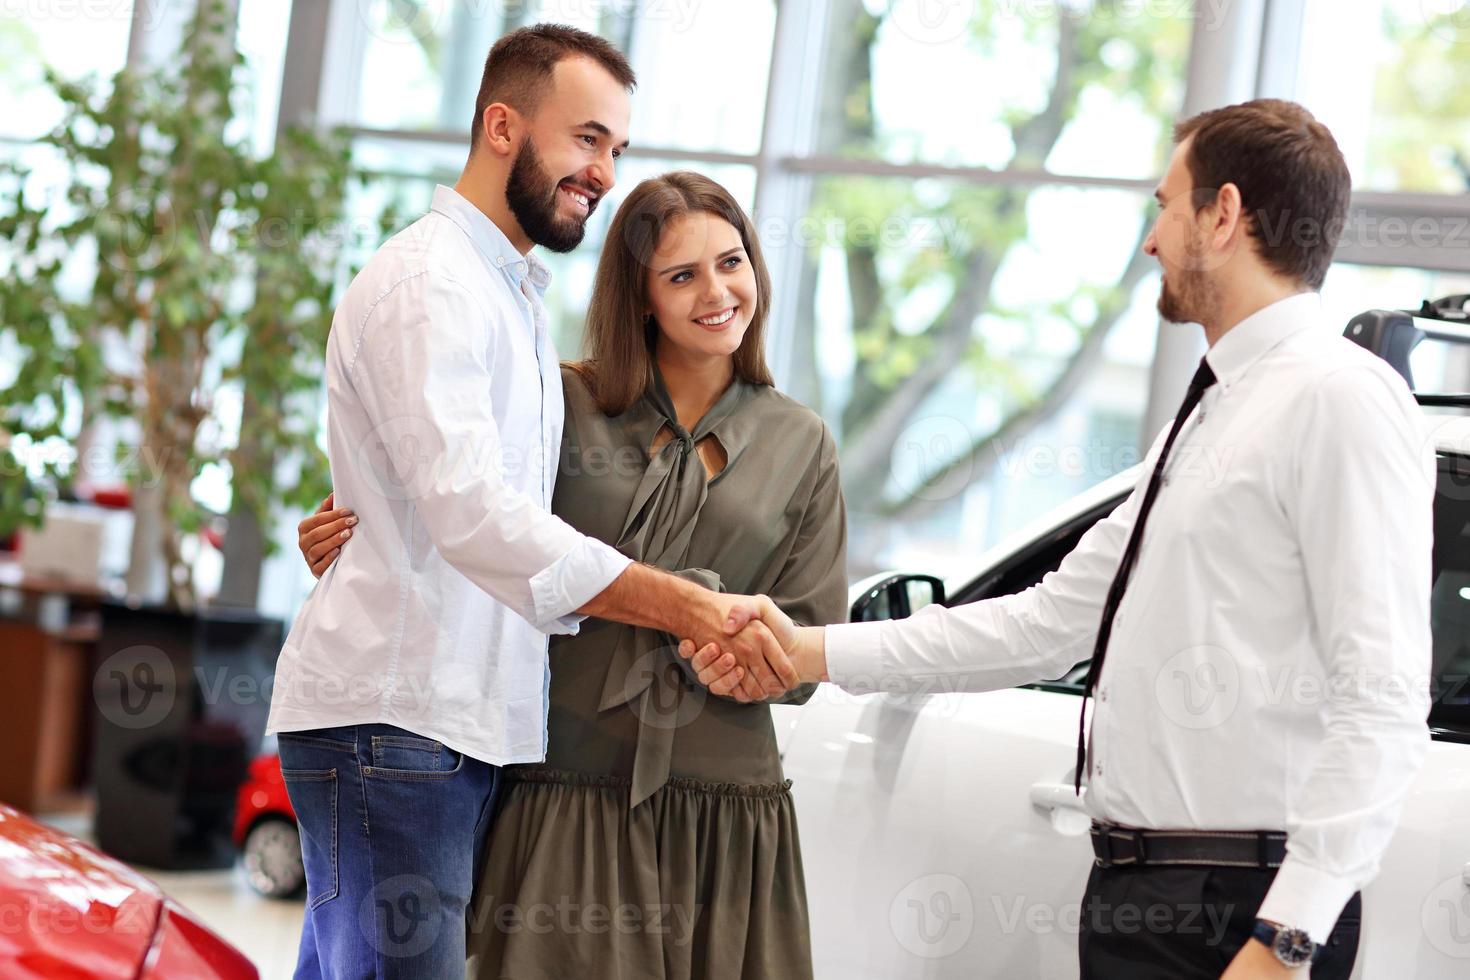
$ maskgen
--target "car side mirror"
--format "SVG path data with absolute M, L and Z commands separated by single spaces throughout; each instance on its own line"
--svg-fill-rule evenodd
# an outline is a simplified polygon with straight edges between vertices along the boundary
M 905 618 L 927 605 L 944 603 L 946 596 L 943 582 L 935 576 L 912 574 L 898 574 L 880 578 L 863 590 L 853 603 L 850 610 L 850 622 L 866 622 Z

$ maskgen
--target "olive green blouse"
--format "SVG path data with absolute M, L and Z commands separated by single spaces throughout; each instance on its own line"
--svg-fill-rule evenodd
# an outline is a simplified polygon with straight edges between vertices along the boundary
M 553 639 L 547 758 L 544 765 L 508 768 L 499 816 L 490 833 L 471 930 L 471 976 L 704 978 L 765 976 L 795 979 L 811 975 L 805 894 L 789 784 L 784 780 L 768 703 L 746 704 L 709 694 L 677 654 L 677 637 L 589 618 L 576 636 Z M 680 426 L 662 379 L 624 414 L 602 415 L 577 372 L 565 368 L 566 426 L 552 511 L 579 530 L 613 544 L 626 555 L 728 593 L 766 593 L 799 624 L 842 622 L 846 612 L 846 522 L 834 440 L 817 414 L 772 388 L 735 381 L 691 432 Z M 685 936 L 645 929 L 534 937 L 495 926 L 506 905 L 521 909 L 570 897 L 580 906 L 660 908 L 670 923 L 688 922 Z M 717 440 L 728 461 L 710 478 L 695 447 L 706 438 Z M 674 437 L 650 456 L 656 435 L 667 425 Z M 814 689 L 802 687 L 786 699 L 804 701 Z

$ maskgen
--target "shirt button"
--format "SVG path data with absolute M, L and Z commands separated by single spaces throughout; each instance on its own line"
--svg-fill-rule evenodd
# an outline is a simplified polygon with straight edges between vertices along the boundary
M 1095 775 L 1099 776 L 1103 775 L 1104 770 L 1101 763 L 1097 763 L 1094 767 Z
M 1099 700 L 1105 702 L 1108 700 L 1108 690 L 1104 688 L 1104 689 L 1100 691 Z

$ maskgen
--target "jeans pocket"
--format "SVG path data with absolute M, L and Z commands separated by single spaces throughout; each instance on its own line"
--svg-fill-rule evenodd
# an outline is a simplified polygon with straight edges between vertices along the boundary
M 435 740 L 405 735 L 373 735 L 371 739 L 371 753 L 372 765 L 361 770 L 364 778 L 412 780 L 430 780 L 449 779 L 459 772 L 463 765 L 463 755 Z
M 336 769 L 321 770 L 283 769 L 282 776 L 296 814 L 301 840 L 303 862 L 307 877 L 307 908 L 314 909 L 335 897 L 339 890 L 337 851 L 338 821 L 338 782 Z

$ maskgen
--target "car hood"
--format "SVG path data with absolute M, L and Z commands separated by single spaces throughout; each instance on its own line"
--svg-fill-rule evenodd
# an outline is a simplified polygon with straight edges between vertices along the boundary
M 71 978 L 136 978 L 157 928 L 164 897 L 156 886 L 123 864 L 0 803 L 0 976 L 17 980 Z

